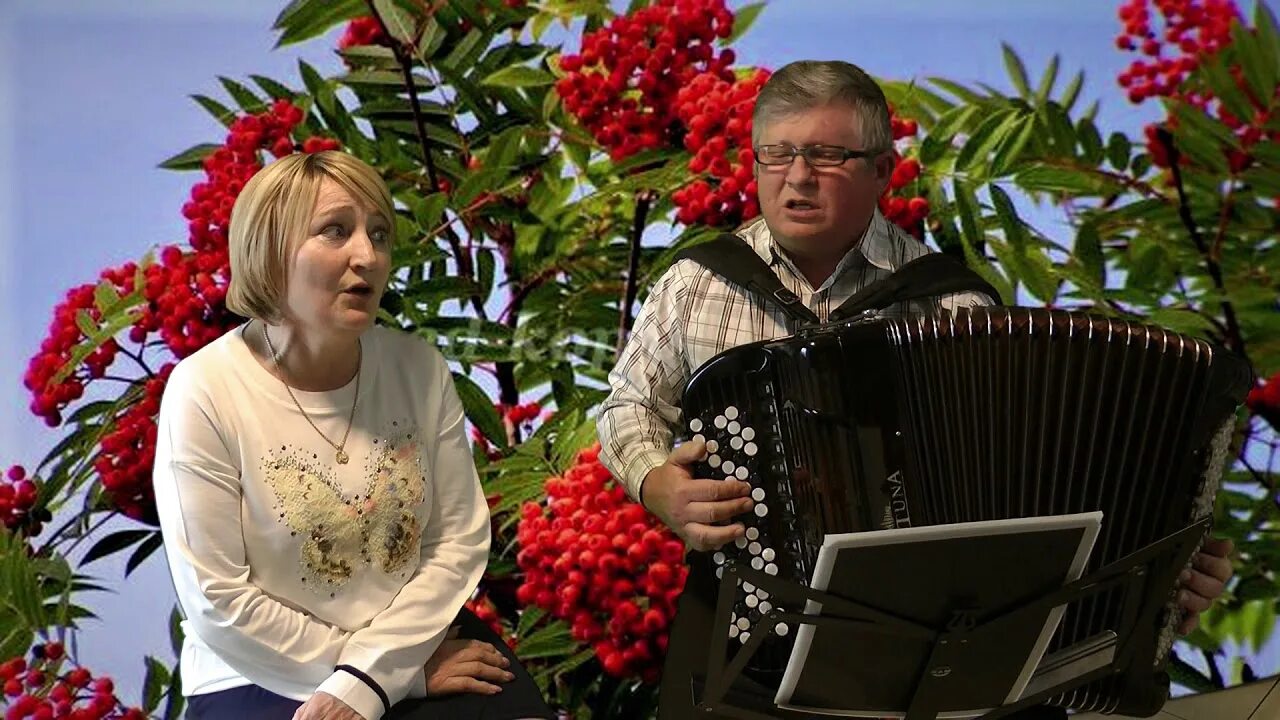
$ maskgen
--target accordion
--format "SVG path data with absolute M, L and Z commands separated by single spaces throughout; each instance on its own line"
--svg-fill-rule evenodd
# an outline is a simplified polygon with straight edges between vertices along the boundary
M 1247 364 L 1207 342 L 1158 328 L 1092 314 L 1033 308 L 993 307 L 961 310 L 943 316 L 865 317 L 723 351 L 695 372 L 684 392 L 683 409 L 688 435 L 706 440 L 708 456 L 696 467 L 695 478 L 734 478 L 751 483 L 755 509 L 744 518 L 746 537 L 713 553 L 691 555 L 691 574 L 672 633 L 673 653 L 680 633 L 702 634 L 701 645 L 726 643 L 731 654 L 741 647 L 780 600 L 750 583 L 738 583 L 728 627 L 709 628 L 705 612 L 697 622 L 681 617 L 690 603 L 712 608 L 722 585 L 713 578 L 731 561 L 801 585 L 809 584 L 825 535 L 1102 511 L 1104 518 L 1084 572 L 1106 566 L 1211 515 L 1239 406 L 1253 381 Z M 1181 616 L 1173 583 L 1145 590 L 1149 597 L 1133 629 L 1127 664 L 1046 699 L 1049 705 L 1105 713 L 1154 714 L 1169 696 L 1166 663 Z M 1120 590 L 1112 589 L 1066 605 L 1046 652 L 1072 648 L 1129 619 Z M 779 622 L 745 670 L 766 685 L 777 680 L 798 629 Z M 667 674 L 693 661 L 668 659 Z M 1181 565 L 1161 576 L 1177 578 Z

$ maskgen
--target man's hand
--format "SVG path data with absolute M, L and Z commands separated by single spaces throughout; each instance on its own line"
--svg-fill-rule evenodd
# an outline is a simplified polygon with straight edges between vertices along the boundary
M 427 696 L 432 697 L 462 693 L 495 694 L 501 691 L 501 686 L 486 681 L 507 682 L 515 678 L 514 674 L 505 669 L 511 664 L 506 657 L 489 643 L 477 640 L 457 639 L 459 628 L 454 627 L 425 665 Z
M 703 551 L 716 549 L 745 535 L 745 527 L 741 522 L 728 525 L 717 524 L 751 510 L 754 504 L 749 495 L 751 487 L 748 483 L 734 480 L 694 479 L 690 466 L 705 456 L 705 441 L 694 440 L 682 444 L 670 454 L 666 463 L 651 470 L 643 481 L 642 492 L 645 506 L 694 549 Z
M 317 692 L 295 711 L 293 720 L 364 720 L 362 716 L 345 703 L 334 696 L 324 692 Z
M 1206 610 L 1223 594 L 1227 583 L 1233 575 L 1233 568 L 1229 556 L 1233 549 L 1233 542 L 1228 539 L 1211 539 L 1205 542 L 1201 550 L 1193 557 L 1191 570 L 1185 571 L 1180 579 L 1181 589 L 1178 595 L 1179 605 L 1189 613 L 1177 630 L 1184 635 L 1191 633 L 1198 625 L 1200 613 Z

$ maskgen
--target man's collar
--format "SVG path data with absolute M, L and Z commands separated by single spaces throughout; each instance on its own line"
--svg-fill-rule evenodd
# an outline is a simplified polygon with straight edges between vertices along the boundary
M 893 259 L 901 254 L 894 252 L 894 241 L 886 218 L 876 209 L 866 231 L 861 239 L 838 264 L 837 274 L 848 268 L 855 255 L 860 255 L 872 265 L 883 270 L 891 271 L 895 270 Z M 768 228 L 762 216 L 737 232 L 740 236 L 747 240 L 761 257 L 772 266 L 780 262 L 790 262 Z

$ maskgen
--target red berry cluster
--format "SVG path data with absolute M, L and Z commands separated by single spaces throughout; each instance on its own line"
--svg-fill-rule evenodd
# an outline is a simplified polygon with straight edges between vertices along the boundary
M 297 150 L 292 134 L 305 115 L 301 109 L 282 98 L 261 113 L 243 116 L 233 121 L 224 145 L 203 159 L 204 180 L 195 184 L 182 212 L 188 223 L 189 251 L 173 245 L 162 249 L 159 260 L 140 269 L 134 262 L 104 271 L 100 278 L 119 294 L 133 293 L 139 272 L 144 303 L 127 336 L 138 348 L 129 354 L 141 365 L 153 333 L 176 359 L 194 353 L 241 321 L 224 306 L 229 276 L 227 234 L 231 210 L 245 183 L 262 167 L 261 152 L 267 150 L 279 157 Z M 53 382 L 55 375 L 70 362 L 74 349 L 86 339 L 76 319 L 83 311 L 96 323 L 102 319 L 95 302 L 95 285 L 87 284 L 73 289 L 55 310 L 48 336 L 29 364 L 23 381 L 33 396 L 31 410 L 52 426 L 62 423 L 61 411 L 83 395 L 85 384 L 102 376 L 123 350 L 115 338 L 107 341 L 61 382 Z M 102 439 L 95 464 L 109 497 L 131 518 L 146 518 L 154 516 L 149 484 L 155 437 L 154 421 L 169 366 L 145 380 L 143 398 L 117 418 L 115 428 Z M 338 141 L 314 135 L 302 144 L 304 153 L 340 148 Z
M 1150 60 L 1137 59 L 1117 78 L 1132 102 L 1139 103 L 1149 98 L 1164 97 L 1179 99 L 1206 113 L 1214 115 L 1236 135 L 1241 147 L 1224 149 L 1232 173 L 1241 173 L 1253 163 L 1250 148 L 1263 140 L 1280 141 L 1280 131 L 1266 129 L 1273 116 L 1274 99 L 1257 97 L 1246 81 L 1242 67 L 1233 64 L 1228 70 L 1242 94 L 1253 106 L 1252 117 L 1237 117 L 1204 88 L 1182 87 L 1188 75 L 1204 61 L 1229 45 L 1232 23 L 1241 18 L 1233 0 L 1157 0 L 1153 4 L 1163 19 L 1163 36 L 1154 32 L 1147 0 L 1130 0 L 1120 8 L 1120 17 L 1126 28 L 1116 40 L 1117 47 L 1149 56 Z M 1157 126 L 1149 125 L 1144 129 L 1151 161 L 1159 167 L 1169 167 L 1168 149 L 1157 138 Z M 1171 117 L 1164 124 L 1172 129 L 1176 126 L 1175 118 Z
M 1204 58 L 1217 52 L 1230 42 L 1230 25 L 1239 15 L 1233 0 L 1154 0 L 1127 0 L 1118 10 L 1124 29 L 1115 41 L 1118 48 L 1125 51 L 1140 53 L 1151 60 L 1137 59 L 1118 78 L 1120 85 L 1128 90 L 1129 99 L 1136 104 L 1148 98 L 1174 96 L 1183 80 Z M 1150 7 L 1152 3 L 1163 18 L 1163 34 L 1154 31 Z
M 583 36 L 580 53 L 561 56 L 560 67 L 567 73 L 555 86 L 567 110 L 583 124 L 616 162 L 644 150 L 678 146 L 682 129 L 677 117 L 677 93 L 697 77 L 706 74 L 733 83 L 733 50 L 726 49 L 717 54 L 714 42 L 731 34 L 734 18 L 723 0 L 660 0 L 655 4 L 615 18 L 607 25 Z
M 376 18 L 369 16 L 354 18 L 347 26 L 343 34 L 338 40 L 337 47 L 341 50 L 345 50 L 351 47 L 369 45 L 386 45 L 388 40 Z
M 154 458 L 157 429 L 155 421 L 165 386 L 174 364 L 169 362 L 160 369 L 158 375 L 144 382 L 142 399 L 128 407 L 115 421 L 110 432 L 103 436 L 94 465 L 106 497 L 116 509 L 132 519 L 155 524 L 154 497 L 150 479 Z
M 1246 405 L 1251 412 L 1262 418 L 1274 428 L 1280 431 L 1280 373 L 1277 373 L 1270 378 L 1252 388 L 1247 397 Z
M 576 463 L 561 477 L 552 477 L 546 482 L 547 504 L 525 503 L 516 532 L 520 550 L 516 559 L 524 577 L 516 599 L 521 605 L 535 605 L 570 623 L 574 640 L 592 646 L 605 671 L 615 677 L 637 675 L 647 682 L 656 682 L 667 646 L 669 627 L 687 575 L 683 543 L 638 504 L 628 500 L 622 487 L 613 481 L 609 472 L 598 460 L 599 444 L 577 454 Z
M 921 172 L 921 165 L 916 158 L 903 158 L 896 149 L 893 154 L 895 164 L 886 193 L 880 198 L 879 207 L 886 218 L 919 237 L 922 231 L 922 224 L 929 211 L 929 204 L 925 198 L 911 195 L 908 189 L 915 183 Z M 890 105 L 892 135 L 894 142 L 914 138 L 919 130 L 915 120 L 898 117 Z
M 65 718 L 69 720 L 143 720 L 148 717 L 142 709 L 125 707 L 114 694 L 114 684 L 110 677 L 102 676 L 95 679 L 89 671 L 79 666 L 63 671 L 63 665 L 68 661 L 61 643 L 52 642 L 32 647 L 30 663 L 21 655 L 0 664 L 0 682 L 3 686 L 3 696 L 0 700 L 0 707 L 6 708 L 4 720 L 51 720 Z
M 50 513 L 42 508 L 37 510 L 36 505 L 40 489 L 34 479 L 28 477 L 24 467 L 16 465 L 9 468 L 4 477 L 0 477 L 0 522 L 7 530 L 20 532 L 30 538 L 39 535 L 43 527 L 43 523 L 51 519 Z
M 684 224 L 734 225 L 760 214 L 753 171 L 754 157 L 751 148 L 752 116 L 756 98 L 771 73 L 758 69 L 742 80 L 726 79 L 719 74 L 707 73 L 698 76 L 678 91 L 676 97 L 676 114 L 687 130 L 683 140 L 684 148 L 694 155 L 687 166 L 694 175 L 710 175 L 711 181 L 699 179 L 672 194 L 677 208 L 676 220 Z

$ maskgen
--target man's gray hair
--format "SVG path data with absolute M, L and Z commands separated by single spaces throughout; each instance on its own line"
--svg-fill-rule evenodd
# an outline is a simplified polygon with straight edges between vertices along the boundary
M 784 66 L 772 74 L 758 95 L 753 113 L 752 142 L 757 145 L 766 123 L 771 120 L 828 105 L 842 105 L 852 108 L 859 119 L 863 147 L 849 149 L 881 152 L 891 150 L 893 141 L 889 109 L 882 89 L 865 71 L 853 64 L 841 61 L 795 61 Z

